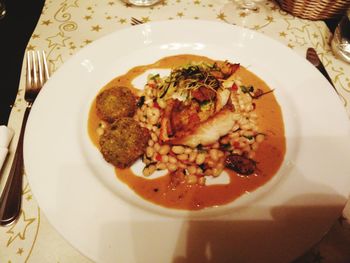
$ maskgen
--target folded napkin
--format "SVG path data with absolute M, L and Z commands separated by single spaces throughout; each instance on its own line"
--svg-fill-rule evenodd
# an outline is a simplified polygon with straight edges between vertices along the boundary
M 11 129 L 3 125 L 1 125 L 0 128 L 0 169 L 1 169 L 6 158 L 8 151 L 8 147 L 12 138 L 14 134 L 14 131 Z

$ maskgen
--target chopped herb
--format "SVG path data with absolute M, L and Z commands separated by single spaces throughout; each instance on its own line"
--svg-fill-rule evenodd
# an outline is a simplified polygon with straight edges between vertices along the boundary
M 174 94 L 178 94 L 176 95 L 187 99 L 191 99 L 191 91 L 204 87 L 216 92 L 217 89 L 221 86 L 221 82 L 211 73 L 215 68 L 216 71 L 215 65 L 204 63 L 198 64 L 190 64 L 183 67 L 176 68 L 172 70 L 170 74 L 159 86 L 159 98 L 170 98 Z
M 197 149 L 200 151 L 203 151 L 204 149 L 202 144 L 198 144 L 200 145 L 197 145 Z
M 240 87 L 243 93 L 250 93 L 254 91 L 254 87 L 252 86 L 250 86 L 248 87 L 243 85 L 241 86 Z
M 145 101 L 145 96 L 141 96 L 138 101 L 136 105 L 137 105 L 138 108 L 141 108 L 143 105 Z
M 244 86 L 243 85 L 241 86 L 240 87 L 243 93 L 247 93 L 252 97 L 250 98 L 257 99 L 261 97 L 261 96 L 265 95 L 274 91 L 275 90 L 266 91 L 268 92 L 263 92 L 263 90 L 259 89 L 258 89 L 254 91 L 254 87 L 252 86 L 248 86 L 250 87 Z
M 206 170 L 207 167 L 205 163 L 201 164 L 199 166 L 203 171 Z
M 153 80 L 160 77 L 160 75 L 158 74 L 154 74 L 156 75 L 153 75 L 149 78 Z
M 225 151 L 229 151 L 231 148 L 231 144 L 229 143 L 225 144 L 220 144 L 220 149 Z

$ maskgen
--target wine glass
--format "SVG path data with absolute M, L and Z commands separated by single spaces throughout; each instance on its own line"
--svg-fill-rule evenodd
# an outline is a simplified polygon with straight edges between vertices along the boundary
M 6 9 L 5 5 L 1 0 L 0 3 L 0 20 L 4 18 L 6 13 Z
M 272 15 L 271 8 L 269 8 L 268 1 L 264 0 L 230 0 L 230 2 L 224 5 L 222 11 L 224 14 L 224 18 L 227 22 L 248 28 L 253 29 L 259 29 L 265 26 L 273 20 Z

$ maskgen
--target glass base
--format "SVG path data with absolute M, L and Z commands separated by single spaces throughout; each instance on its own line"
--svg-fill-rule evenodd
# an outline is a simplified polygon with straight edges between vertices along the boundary
M 334 35 L 331 42 L 331 47 L 333 52 L 335 56 L 348 63 L 350 63 L 350 21 L 348 17 L 344 17 L 339 24 L 336 29 L 334 33 Z
M 162 1 L 163 0 L 123 0 L 123 2 L 136 6 L 151 6 L 156 4 Z
M 229 23 L 248 28 L 257 30 L 267 25 L 273 21 L 272 12 L 264 2 L 257 2 L 253 5 L 249 6 L 242 4 L 242 1 L 238 2 L 232 2 L 228 3 L 223 7 L 222 11 L 225 16 L 224 20 Z
M 5 4 L 1 2 L 0 3 L 0 20 L 5 17 L 6 13 L 6 11 Z

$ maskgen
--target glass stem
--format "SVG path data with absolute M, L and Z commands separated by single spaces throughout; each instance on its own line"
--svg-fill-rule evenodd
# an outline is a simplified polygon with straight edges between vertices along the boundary
M 0 20 L 4 18 L 6 13 L 6 11 L 5 4 L 0 0 Z

